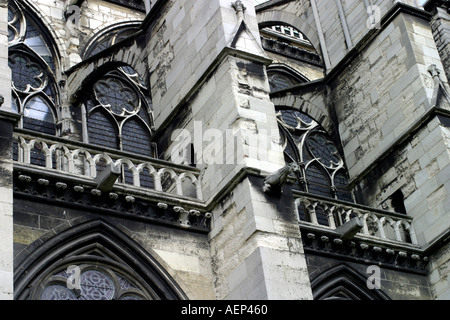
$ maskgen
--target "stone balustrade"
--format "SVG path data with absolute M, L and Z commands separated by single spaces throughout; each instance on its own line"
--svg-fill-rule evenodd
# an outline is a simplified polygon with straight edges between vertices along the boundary
M 69 142 L 59 138 L 44 137 L 38 134 L 31 135 L 19 129 L 14 134 L 14 159 L 17 163 L 42 167 L 48 170 L 55 170 L 69 174 L 81 176 L 93 180 L 107 165 L 111 164 L 122 167 L 122 175 L 116 183 L 130 185 L 136 187 L 152 189 L 156 191 L 203 200 L 201 184 L 199 177 L 199 171 L 194 168 L 187 166 L 178 165 L 162 160 L 143 157 L 120 151 L 109 150 L 77 142 Z
M 362 228 L 356 235 L 380 240 L 394 241 L 404 244 L 408 244 L 417 245 L 418 243 L 412 223 L 412 218 L 405 215 L 393 212 L 381 210 L 360 205 L 299 192 L 294 192 L 295 200 L 295 210 L 298 215 L 301 226 L 312 226 L 334 230 L 356 217 L 362 222 Z

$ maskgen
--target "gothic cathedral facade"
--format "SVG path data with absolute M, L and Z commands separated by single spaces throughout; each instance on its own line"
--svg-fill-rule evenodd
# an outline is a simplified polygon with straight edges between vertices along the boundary
M 0 95 L 0 299 L 11 300 L 361 300 L 450 300 L 450 58 L 450 3 L 445 0 L 266 0 L 1 0 L 0 5 Z

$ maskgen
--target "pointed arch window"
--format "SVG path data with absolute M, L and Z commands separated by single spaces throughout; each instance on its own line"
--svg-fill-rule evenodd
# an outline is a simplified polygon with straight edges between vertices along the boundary
M 320 273 L 318 276 L 311 280 L 311 286 L 315 300 L 390 300 L 389 296 L 381 289 L 373 290 L 369 290 L 367 287 L 367 275 L 366 277 L 356 270 L 345 264 L 341 264 L 332 267 Z
M 103 29 L 96 34 L 86 45 L 83 52 L 83 59 L 87 59 L 120 42 L 121 41 L 126 39 L 140 30 L 140 26 L 141 22 L 137 21 L 137 22 L 130 21 L 132 22 L 121 23 L 115 24 Z
M 20 300 L 135 300 L 186 299 L 186 295 L 169 274 L 149 252 L 120 230 L 102 219 L 94 220 L 88 220 L 84 217 L 74 222 L 74 226 L 70 226 L 45 240 L 41 239 L 30 245 L 35 249 L 38 241 L 37 250 L 30 249 L 29 253 L 16 256 L 15 261 L 17 265 L 14 277 L 15 299 Z
M 65 265 L 61 267 L 45 279 L 33 297 L 39 300 L 152 300 L 151 296 L 140 286 L 138 281 L 122 272 L 118 268 L 111 267 L 106 264 L 98 263 L 82 263 L 78 265 Z M 78 283 L 72 283 L 75 273 L 79 278 Z M 68 281 L 74 286 L 68 286 Z M 77 270 L 70 266 L 77 266 Z
M 108 72 L 94 82 L 92 86 L 85 102 L 87 118 L 87 133 L 89 143 L 134 153 L 150 157 L 156 157 L 156 151 L 151 142 L 151 136 L 153 128 L 153 121 L 151 100 L 146 93 L 147 89 L 144 85 L 142 80 L 134 69 L 129 66 L 121 66 L 112 71 Z
M 45 31 L 31 15 L 27 14 L 25 8 L 14 1 L 9 1 L 8 22 L 9 57 L 8 61 L 12 74 L 12 109 L 20 113 L 22 117 L 19 123 L 19 127 L 54 135 L 57 133 L 57 118 L 58 90 L 55 79 L 55 60 L 52 47 L 49 38 L 45 36 Z
M 267 67 L 267 73 L 270 87 L 270 91 L 273 92 L 281 90 L 303 83 L 310 81 L 308 78 L 292 69 L 284 65 L 279 64 L 275 64 Z
M 278 110 L 277 115 L 285 158 L 286 163 L 297 162 L 300 167 L 297 186 L 298 190 L 327 197 L 353 202 L 352 196 L 347 189 L 348 179 L 347 171 L 342 158 L 330 135 L 314 120 L 305 114 L 295 110 Z

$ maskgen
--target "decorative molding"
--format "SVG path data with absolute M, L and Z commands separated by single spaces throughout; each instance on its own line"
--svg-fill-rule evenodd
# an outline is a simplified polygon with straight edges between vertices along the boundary
M 127 234 L 99 217 L 92 220 L 73 221 L 67 224 L 63 230 L 53 229 L 48 233 L 49 239 L 44 235 L 44 241 L 38 240 L 31 244 L 14 258 L 14 263 L 16 267 L 14 271 L 15 300 L 30 299 L 32 294 L 41 288 L 41 281 L 58 268 L 80 263 L 98 263 L 113 266 L 122 271 L 125 276 L 133 274 L 139 276 L 140 284 L 144 286 L 147 292 L 152 293 L 154 299 L 172 300 L 177 299 L 186 300 L 187 296 L 172 277 L 156 259 L 149 252 L 145 250 Z M 97 246 L 97 250 L 102 256 L 88 256 L 93 246 Z
M 78 181 L 65 180 L 61 177 L 45 176 L 45 172 L 21 172 L 27 169 L 14 170 L 14 195 L 15 199 L 26 198 L 35 202 L 50 203 L 62 207 L 83 210 L 90 214 L 98 214 L 110 216 L 118 216 L 130 219 L 137 219 L 150 224 L 154 223 L 177 227 L 203 233 L 209 232 L 210 228 L 211 213 L 206 211 L 204 207 L 194 207 L 188 200 L 184 205 L 181 200 L 171 199 L 179 204 L 170 204 L 155 200 L 151 200 L 135 195 L 126 194 L 126 189 L 113 192 L 102 192 L 96 188 L 95 183 L 86 183 L 82 185 Z
M 340 260 L 358 263 L 378 265 L 383 268 L 400 269 L 410 272 L 421 274 L 427 274 L 428 257 L 418 250 L 413 248 L 391 247 L 379 243 L 367 242 L 362 239 L 343 240 L 339 238 L 339 234 L 325 231 L 327 230 L 309 230 L 301 226 L 301 231 L 304 249 L 306 254 L 326 256 Z
M 277 40 L 267 38 L 261 35 L 261 42 L 263 49 L 275 53 L 287 56 L 294 59 L 312 64 L 319 67 L 323 67 L 323 64 L 318 54 L 313 52 L 296 47 L 283 42 L 275 41 Z

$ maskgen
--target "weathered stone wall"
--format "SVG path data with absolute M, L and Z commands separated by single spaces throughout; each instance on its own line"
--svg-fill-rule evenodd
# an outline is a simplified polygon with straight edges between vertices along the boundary
M 64 70 L 69 68 L 80 62 L 83 50 L 85 46 L 95 33 L 106 27 L 116 23 L 134 21 L 136 20 L 141 21 L 145 18 L 145 12 L 141 12 L 103 1 L 96 0 L 84 1 L 80 8 L 75 5 L 69 6 L 67 1 L 36 0 L 28 2 L 32 9 L 47 26 L 57 44 L 61 58 L 61 68 Z M 67 20 L 64 16 L 67 11 Z
M 357 200 L 369 202 L 373 205 L 389 210 L 393 210 L 389 202 L 393 193 L 397 190 L 401 190 L 405 199 L 404 203 L 407 213 L 415 218 L 415 230 L 419 243 L 424 244 L 428 243 L 448 228 L 449 219 L 447 214 L 448 202 L 446 198 L 448 194 L 449 149 L 446 134 L 449 129 L 444 127 L 438 116 L 427 122 L 406 141 L 398 146 L 392 153 L 380 162 L 376 166 L 356 187 Z
M 447 78 L 450 77 L 450 21 L 450 15 L 446 9 L 437 7 L 434 15 L 430 24 L 433 32 L 435 42 L 439 52 L 441 58 L 443 63 Z
M 293 212 L 292 203 L 292 196 L 286 187 L 283 197 L 270 197 L 262 191 L 263 179 L 250 176 L 237 185 L 215 208 L 212 229 L 209 236 L 211 244 L 212 265 L 215 276 L 216 299 L 256 300 L 261 299 L 311 299 L 312 297 L 300 233 L 298 226 L 298 219 Z
M 237 15 L 230 2 L 226 1 L 168 1 L 164 8 L 164 19 L 160 19 L 152 29 L 147 48 L 149 55 L 149 68 L 151 75 L 150 81 L 152 86 L 153 101 L 155 106 L 155 122 L 157 128 L 163 123 L 182 100 L 187 98 L 195 85 L 212 65 L 224 47 L 229 45 L 238 27 Z M 242 2 L 246 5 L 245 18 L 251 32 L 255 34 L 255 40 L 260 42 L 257 29 L 253 1 L 246 0 Z
M 258 17 L 259 22 L 276 21 L 286 23 L 295 27 L 305 34 L 315 47 L 322 54 L 327 72 L 331 70 L 338 65 L 345 56 L 374 28 L 379 28 L 382 17 L 388 13 L 395 5 L 397 1 L 414 7 L 418 7 L 418 3 L 414 0 L 396 1 L 385 1 L 381 0 L 373 1 L 341 0 L 328 1 L 316 0 L 310 1 L 293 1 L 279 5 L 270 6 L 262 5 Z
M 335 103 L 346 160 L 351 177 L 356 186 L 355 193 L 357 201 L 372 206 L 393 210 L 391 203 L 394 192 L 401 190 L 407 214 L 414 217 L 414 226 L 419 243 L 423 245 L 429 243 L 446 231 L 450 222 L 448 218 L 449 196 L 448 181 L 449 159 L 447 116 L 425 115 L 435 106 L 449 110 L 445 96 L 441 96 L 443 103 L 432 99 L 437 90 L 428 68 L 435 64 L 440 72 L 441 83 L 446 86 L 447 79 L 431 31 L 426 20 L 412 15 L 399 14 L 390 22 L 350 65 L 337 76 L 336 86 L 332 86 L 332 99 Z M 446 277 L 441 280 L 429 280 L 436 285 L 434 291 L 445 295 Z M 441 256 L 437 255 L 433 258 L 441 262 L 449 258 L 445 255 Z
M 143 222 L 138 220 L 96 214 L 68 206 L 57 206 L 34 200 L 16 198 L 14 212 L 14 255 L 23 257 L 22 250 L 30 250 L 29 245 L 43 237 L 61 232 L 60 227 L 68 223 L 73 227 L 78 218 L 83 217 L 87 220 L 101 218 L 122 231 L 148 251 L 164 268 L 175 280 L 190 299 L 214 299 L 214 290 L 209 248 L 207 235 Z M 12 231 L 8 234 L 13 235 Z
M 429 267 L 429 282 L 431 286 L 431 291 L 434 299 L 441 300 L 450 300 L 450 287 L 449 283 L 450 265 L 450 247 L 448 243 L 441 247 L 438 251 L 433 254 L 430 260 Z
M 381 0 L 368 2 L 352 0 L 322 1 L 317 1 L 317 8 L 326 46 L 326 53 L 329 57 L 331 68 L 335 67 L 354 46 L 371 30 L 368 26 L 367 21 L 373 17 L 377 23 L 394 6 L 397 1 L 385 1 Z M 411 6 L 416 6 L 415 0 L 400 1 Z M 368 7 L 369 3 L 375 10 L 369 14 Z
M 12 265 L 13 251 L 12 233 L 13 223 L 13 202 L 12 179 L 13 166 L 12 159 L 12 142 L 13 118 L 7 115 L 12 112 L 11 107 L 11 93 L 10 89 L 11 77 L 11 71 L 8 65 L 8 54 L 7 50 L 8 36 L 8 29 L 7 25 L 8 17 L 7 1 L 0 1 L 0 43 L 2 46 L 0 53 L 0 82 L 1 86 L 0 95 L 3 100 L 0 104 L 0 300 L 6 300 L 13 299 L 13 263 Z
M 154 36 L 148 47 L 153 59 L 150 60 L 152 90 L 155 108 L 155 121 L 158 128 L 164 121 L 171 122 L 174 108 L 178 110 L 190 110 L 183 119 L 179 119 L 179 128 L 186 130 L 190 141 L 193 145 L 197 167 L 203 170 L 204 192 L 205 199 L 209 199 L 217 194 L 244 165 L 270 172 L 277 170 L 284 162 L 280 146 L 274 106 L 270 101 L 268 82 L 264 64 L 268 62 L 260 46 L 258 34 L 252 35 L 257 29 L 252 2 L 244 2 L 246 9 L 243 17 L 247 27 L 236 38 L 236 53 L 226 51 L 233 50 L 230 46 L 241 22 L 230 3 L 209 2 L 203 5 L 199 2 L 187 2 L 180 8 L 181 3 L 168 2 L 166 19 L 153 27 Z M 175 141 L 178 137 L 176 132 L 170 139 L 165 158 L 169 159 L 180 147 L 180 141 Z M 250 51 L 250 59 L 244 56 L 235 58 L 231 55 L 240 55 L 241 50 Z M 170 18 L 178 13 L 173 19 L 174 26 L 169 24 Z M 202 14 L 202 19 L 194 19 L 196 14 Z M 205 7 L 210 9 L 206 12 L 200 10 Z M 254 144 L 253 138 L 258 139 Z
M 341 137 L 351 178 L 356 180 L 366 169 L 371 167 L 376 159 L 395 145 L 400 138 L 431 108 L 431 98 L 433 91 L 433 84 L 431 76 L 427 69 L 430 65 L 435 64 L 439 70 L 443 68 L 438 56 L 436 48 L 419 41 L 423 38 L 433 39 L 431 33 L 425 21 L 417 17 L 399 14 L 364 50 L 336 79 L 335 84 L 332 88 L 332 96 L 331 101 L 335 101 L 335 107 L 339 121 Z M 446 82 L 445 78 L 441 79 Z
M 446 300 L 450 299 L 449 270 L 450 253 L 448 243 L 434 253 L 430 258 L 429 271 L 430 269 L 429 280 L 434 298 Z M 439 1 L 436 1 L 437 5 L 436 8 L 431 10 L 433 17 L 430 23 L 433 33 L 434 39 L 440 55 L 444 68 L 445 73 L 448 79 L 450 76 L 450 49 L 449 45 L 450 39 L 450 16 L 448 12 L 448 7 L 439 7 Z M 442 146 L 442 154 L 438 159 L 441 167 L 448 158 L 448 138 L 448 124 L 446 128 L 441 127 L 441 133 L 446 137 L 444 141 L 447 141 L 446 146 Z M 440 192 L 436 192 L 435 197 L 443 197 L 445 193 L 449 194 L 448 183 L 439 189 Z M 438 210 L 438 214 L 448 214 L 449 203 L 442 208 L 433 210 L 433 214 Z M 449 176 L 448 169 L 441 174 L 444 176 Z M 435 5 L 430 2 L 431 7 Z
M 13 126 L 12 122 L 0 118 L 0 185 L 0 275 L 0 300 L 13 299 L 13 267 L 12 263 L 13 255 L 13 245 L 12 241 L 13 229 L 13 202 L 12 179 L 12 173 L 13 169 L 11 148 L 12 144 L 10 138 L 12 135 L 12 130 Z M 0 13 L 2 13 L 3 8 L 0 8 Z
M 158 114 L 157 123 L 161 123 L 182 100 L 181 110 L 189 110 L 185 118 L 179 119 L 181 127 L 193 145 L 197 165 L 202 171 L 203 191 L 205 200 L 214 202 L 221 201 L 213 208 L 212 229 L 209 235 L 217 299 L 288 299 L 294 297 L 301 299 L 311 299 L 298 225 L 292 209 L 288 210 L 280 199 L 280 209 L 262 193 L 262 178 L 258 179 L 258 188 L 240 175 L 244 167 L 257 169 L 269 173 L 279 169 L 284 163 L 280 146 L 274 105 L 270 102 L 268 82 L 265 67 L 268 61 L 260 47 L 258 34 L 253 35 L 253 31 L 257 30 L 252 1 L 243 1 L 247 8 L 241 16 L 233 8 L 230 3 L 216 3 L 199 1 L 186 3 L 180 9 L 178 1 L 167 7 L 168 15 L 173 16 L 172 10 L 178 13 L 176 26 L 169 25 L 168 19 L 153 28 L 159 43 L 151 42 L 149 52 L 157 52 L 152 80 L 155 103 L 165 107 L 154 112 Z M 177 154 L 181 141 L 174 142 L 165 157 Z M 247 25 L 237 35 L 233 34 L 242 23 L 242 17 Z M 169 38 L 175 27 L 184 25 L 179 32 Z M 193 19 L 199 12 L 199 8 L 203 8 L 202 19 Z

